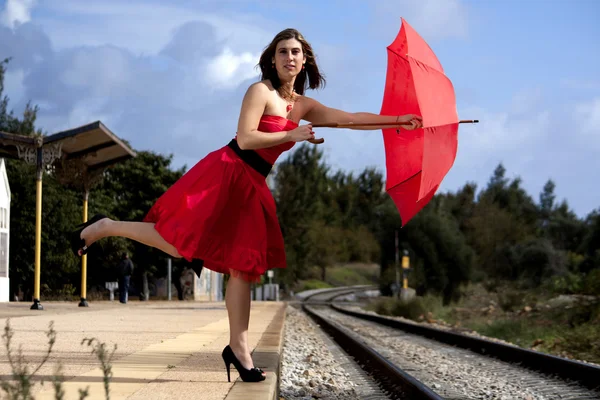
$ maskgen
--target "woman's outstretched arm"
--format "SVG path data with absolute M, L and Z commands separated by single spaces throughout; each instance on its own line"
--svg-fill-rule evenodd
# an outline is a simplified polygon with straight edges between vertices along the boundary
M 305 103 L 302 108 L 305 110 L 303 118 L 313 124 L 331 123 L 333 122 L 343 124 L 352 124 L 356 125 L 401 122 L 411 122 L 411 125 L 403 125 L 402 128 L 409 130 L 420 128 L 422 127 L 422 118 L 416 115 L 410 114 L 394 116 L 388 116 L 365 112 L 358 112 L 352 113 L 326 106 L 315 100 L 304 96 L 302 99 Z M 377 130 L 389 127 L 384 125 L 369 125 L 371 126 L 348 127 L 348 129 L 365 130 Z

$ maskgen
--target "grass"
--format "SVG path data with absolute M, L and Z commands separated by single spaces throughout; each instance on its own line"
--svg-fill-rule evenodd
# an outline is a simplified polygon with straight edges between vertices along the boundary
M 352 263 L 327 267 L 325 281 L 321 280 L 321 270 L 316 267 L 309 268 L 307 272 L 307 279 L 298 281 L 294 287 L 295 292 L 299 292 L 309 290 L 335 287 L 342 286 L 378 284 L 380 268 L 377 264 Z
M 330 267 L 326 271 L 326 282 L 333 286 L 365 285 L 370 284 L 378 284 L 378 282 L 380 271 L 380 267 L 375 264 L 360 264 L 348 264 Z
M 14 336 L 14 332 L 10 325 L 10 319 L 7 319 L 2 337 L 4 342 L 8 361 L 11 368 L 11 379 L 1 381 L 0 386 L 1 390 L 7 395 L 7 400 L 35 400 L 32 394 L 33 384 L 33 377 L 48 360 L 52 352 L 56 339 L 56 332 L 53 327 L 53 321 L 50 321 L 48 330 L 46 333 L 48 340 L 48 348 L 43 358 L 38 366 L 30 372 L 30 366 L 24 358 L 21 345 L 16 352 L 12 347 L 12 340 Z M 92 348 L 92 354 L 96 354 L 100 362 L 103 373 L 105 396 L 106 400 L 110 400 L 110 392 L 109 388 L 112 375 L 112 359 L 117 347 L 115 344 L 113 351 L 109 353 L 106 348 L 106 345 L 94 338 L 84 338 L 81 344 Z M 65 396 L 63 386 L 64 378 L 61 373 L 62 367 L 59 363 L 56 371 L 51 380 L 55 395 L 55 400 L 63 400 Z M 83 389 L 79 389 L 79 399 L 82 400 L 89 396 L 89 387 Z
M 329 288 L 332 286 L 327 283 L 315 279 L 311 279 L 311 280 L 300 281 L 297 286 L 297 291 L 300 292 L 308 290 L 321 289 L 325 288 Z
M 401 316 L 417 321 L 424 321 L 453 327 L 457 330 L 471 330 L 486 336 L 501 339 L 522 347 L 564 357 L 592 362 L 600 364 L 600 299 L 585 299 L 573 297 L 558 297 L 543 291 L 527 290 L 519 290 L 509 286 L 500 287 L 493 291 L 487 291 L 483 285 L 474 285 L 464 290 L 465 294 L 459 303 L 443 306 L 441 300 L 435 296 L 418 297 L 415 301 L 407 304 L 391 298 L 381 298 L 371 303 L 367 308 L 380 314 Z
M 549 309 L 545 308 L 533 311 L 516 313 L 491 320 L 479 318 L 473 318 L 463 325 L 484 335 L 502 339 L 523 347 L 532 348 L 547 353 L 575 359 L 584 360 L 600 364 L 600 303 L 592 304 L 585 304 L 581 303 L 568 306 L 561 306 Z

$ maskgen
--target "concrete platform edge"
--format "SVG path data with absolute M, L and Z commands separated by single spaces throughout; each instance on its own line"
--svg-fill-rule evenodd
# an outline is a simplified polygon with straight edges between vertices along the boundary
M 284 301 L 267 328 L 263 333 L 252 355 L 255 366 L 264 370 L 267 374 L 265 381 L 258 383 L 247 383 L 238 378 L 224 400 L 238 400 L 251 398 L 254 399 L 276 400 L 279 398 L 280 382 L 281 359 L 283 344 L 283 338 L 287 305 Z

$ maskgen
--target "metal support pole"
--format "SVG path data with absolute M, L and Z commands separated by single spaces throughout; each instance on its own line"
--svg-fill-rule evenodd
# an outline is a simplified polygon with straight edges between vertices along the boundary
M 62 143 L 56 143 L 44 147 L 42 136 L 34 137 L 33 143 L 23 145 L 19 144 L 17 146 L 18 158 L 23 160 L 29 164 L 36 166 L 36 202 L 35 225 L 35 242 L 34 265 L 34 288 L 33 303 L 30 309 L 35 310 L 42 310 L 44 309 L 40 302 L 41 260 L 41 240 L 42 218 L 42 182 L 44 166 L 51 164 L 56 159 L 61 157 Z
M 86 299 L 87 291 L 87 254 L 84 254 L 81 258 L 81 263 L 82 267 L 81 272 L 81 298 L 78 307 L 89 307 L 88 303 Z M 88 219 L 88 206 L 89 190 L 85 189 L 84 193 L 82 222 L 85 223 Z
M 400 280 L 399 259 L 399 243 L 398 232 L 396 229 L 395 234 L 395 266 L 396 280 L 395 282 L 396 286 L 395 286 L 397 291 L 396 293 L 396 297 L 400 297 Z
M 43 174 L 42 151 L 42 147 L 37 147 L 36 184 L 36 201 L 35 242 L 35 250 L 34 263 L 35 267 L 34 272 L 34 294 L 33 303 L 30 309 L 35 310 L 43 310 L 43 307 L 40 302 L 41 259 L 41 232 L 42 210 L 42 178 Z
M 171 289 L 172 275 L 172 262 L 171 258 L 168 258 L 167 267 L 167 297 L 170 302 L 172 295 Z
M 211 271 L 207 271 L 207 282 L 209 297 L 209 301 L 212 302 L 213 300 L 212 289 L 212 281 L 215 274 Z M 194 290 L 196 290 L 197 286 L 197 284 L 195 288 Z
M 405 250 L 403 252 L 402 264 L 403 272 L 403 284 L 402 288 L 404 289 L 408 289 L 408 269 L 410 268 L 410 264 L 408 252 L 409 251 Z

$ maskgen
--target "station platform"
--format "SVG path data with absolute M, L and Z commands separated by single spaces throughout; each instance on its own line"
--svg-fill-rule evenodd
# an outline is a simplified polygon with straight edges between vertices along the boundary
M 143 302 L 131 300 L 126 304 L 111 302 L 90 302 L 89 308 L 78 307 L 76 302 L 42 302 L 44 310 L 29 310 L 30 303 L 0 303 L 0 322 L 4 331 L 8 317 L 14 334 L 12 339 L 13 359 L 20 345 L 31 372 L 44 357 L 48 347 L 47 331 L 51 320 L 56 334 L 56 341 L 49 360 L 33 377 L 34 387 L 32 392 L 37 400 L 55 399 L 52 378 L 60 364 L 66 400 L 79 399 L 79 390 L 89 387 L 89 400 L 106 399 L 100 361 L 89 346 L 81 342 L 86 338 L 94 338 L 105 344 L 109 354 L 117 344 L 112 363 L 112 376 L 109 387 L 111 400 L 128 399 L 136 400 L 199 399 L 229 400 L 248 399 L 277 399 L 280 361 L 286 306 L 285 302 L 252 302 L 249 331 L 249 341 L 255 365 L 266 372 L 267 380 L 257 383 L 242 383 L 235 368 L 231 366 L 231 384 L 227 380 L 227 373 L 220 353 L 229 341 L 227 313 L 224 302 L 164 301 Z M 0 374 L 3 380 L 11 379 L 11 371 L 3 338 L 0 354 Z

